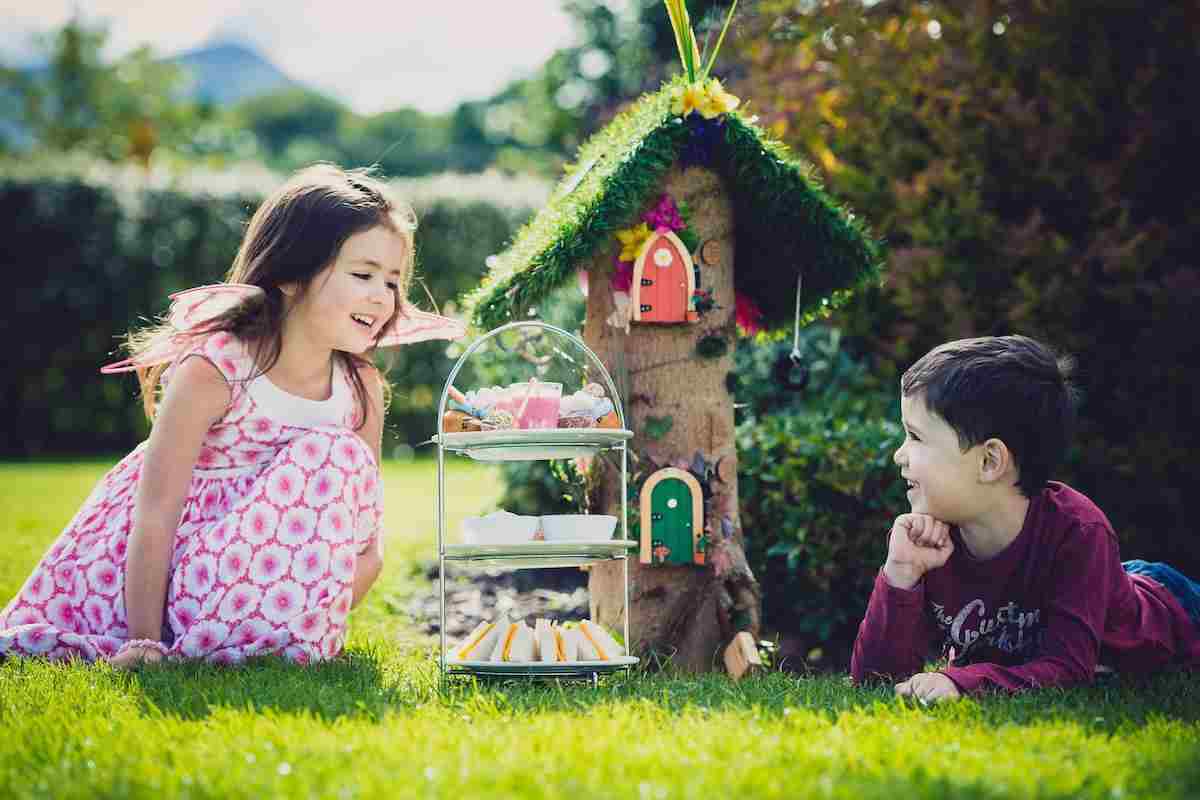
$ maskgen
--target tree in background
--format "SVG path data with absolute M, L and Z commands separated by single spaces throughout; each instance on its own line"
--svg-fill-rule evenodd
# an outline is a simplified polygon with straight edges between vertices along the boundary
M 1200 7 L 1195 4 L 1092 3 L 977 0 L 962 2 L 806 3 L 760 0 L 735 41 L 746 67 L 733 91 L 756 100 L 765 124 L 821 167 L 831 191 L 867 216 L 892 245 L 888 283 L 863 297 L 840 320 L 884 371 L 895 375 L 931 346 L 958 337 L 1016 332 L 1039 336 L 1078 355 L 1086 394 L 1077 441 L 1065 477 L 1093 496 L 1112 518 L 1131 556 L 1159 557 L 1200 569 L 1184 503 L 1200 489 L 1192 463 L 1199 442 L 1194 409 L 1200 378 L 1193 366 L 1197 338 L 1192 318 L 1200 295 L 1200 199 L 1191 160 L 1198 129 L 1192 81 L 1199 65 Z
M 28 74 L 8 69 L 4 75 L 7 92 L 20 99 L 9 111 L 37 148 L 56 152 L 81 151 L 110 160 L 134 159 L 146 165 L 157 146 L 179 146 L 204 116 L 197 107 L 179 100 L 176 93 L 182 77 L 176 67 L 156 59 L 148 48 L 142 47 L 107 64 L 101 56 L 108 32 L 103 27 L 91 27 L 76 18 L 39 42 L 47 58 L 46 68 Z

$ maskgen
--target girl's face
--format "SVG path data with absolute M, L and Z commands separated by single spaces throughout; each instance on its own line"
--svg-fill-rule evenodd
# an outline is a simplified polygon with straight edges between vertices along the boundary
M 914 513 L 922 513 L 951 524 L 971 522 L 977 511 L 979 452 L 978 445 L 963 453 L 955 430 L 941 418 L 927 409 L 922 393 L 901 396 L 901 410 L 906 436 L 904 443 L 894 454 L 894 460 L 908 484 L 907 498 Z
M 306 336 L 319 346 L 352 353 L 362 353 L 373 347 L 381 331 L 392 317 L 400 300 L 398 291 L 408 264 L 406 239 L 388 227 L 378 226 L 352 235 L 345 241 L 333 262 L 313 278 L 306 291 L 291 307 L 289 318 L 302 325 Z M 283 288 L 285 293 L 294 294 L 295 284 Z

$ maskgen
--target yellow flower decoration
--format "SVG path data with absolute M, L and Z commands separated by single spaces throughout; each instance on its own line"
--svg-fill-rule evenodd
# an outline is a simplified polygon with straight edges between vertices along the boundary
M 625 262 L 631 262 L 635 261 L 644 243 L 653 234 L 646 223 L 642 223 L 633 228 L 617 231 L 617 236 L 622 246 L 618 259 Z
M 697 104 L 697 109 L 707 120 L 736 109 L 740 102 L 739 98 L 725 91 L 718 79 L 712 79 L 707 82 L 701 103 Z
M 735 109 L 741 103 L 739 98 L 725 91 L 718 79 L 711 79 L 702 83 L 696 83 L 673 87 L 671 94 L 672 101 L 671 112 L 677 116 L 686 117 L 694 111 L 698 111 L 705 119 L 711 119 Z
M 704 92 L 698 84 L 690 84 L 686 86 L 676 86 L 671 91 L 672 103 L 671 110 L 673 114 L 683 117 L 687 116 L 704 102 Z

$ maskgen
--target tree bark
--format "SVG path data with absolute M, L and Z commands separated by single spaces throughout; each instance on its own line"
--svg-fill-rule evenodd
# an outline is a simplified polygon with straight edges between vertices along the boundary
M 711 494 L 705 501 L 706 565 L 642 565 L 635 552 L 630 559 L 630 652 L 650 658 L 669 658 L 676 667 L 693 673 L 721 668 L 721 649 L 741 629 L 757 636 L 761 594 L 745 559 L 738 506 L 733 400 L 726 388 L 726 377 L 734 368 L 733 352 L 736 340 L 734 282 L 734 223 L 730 199 L 718 175 L 706 168 L 674 168 L 667 174 L 662 189 L 690 209 L 689 226 L 703 244 L 692 257 L 700 261 L 700 288 L 711 290 L 718 306 L 693 324 L 630 324 L 629 333 L 606 322 L 615 309 L 610 282 L 614 249 L 597 252 L 586 266 L 590 274 L 584 339 L 613 373 L 626 405 L 627 425 L 635 434 L 630 447 L 634 453 L 658 467 L 675 466 L 688 469 L 698 453 L 711 469 Z M 621 626 L 625 596 L 620 562 L 590 566 L 591 618 L 614 628 Z M 620 515 L 620 465 L 598 459 L 593 474 L 593 510 Z M 696 352 L 697 341 L 706 336 L 722 336 L 728 345 L 724 356 L 703 359 Z M 672 427 L 655 440 L 646 435 L 649 417 L 670 418 Z M 642 486 L 631 483 L 631 494 L 635 499 Z

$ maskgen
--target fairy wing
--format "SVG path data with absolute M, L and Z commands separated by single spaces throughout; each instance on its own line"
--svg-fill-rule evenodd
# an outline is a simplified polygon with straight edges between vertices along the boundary
M 251 299 L 266 296 L 262 287 L 244 284 L 225 283 L 197 287 L 170 294 L 171 303 L 165 320 L 178 331 L 176 335 L 166 337 L 144 352 L 133 358 L 129 358 L 103 366 L 100 370 L 102 374 L 117 374 L 154 366 L 172 361 L 193 341 L 187 334 L 199 326 L 216 318 L 239 304 Z
M 244 284 L 225 283 L 208 285 L 185 290 L 170 295 L 171 303 L 168 313 L 168 320 L 172 326 L 181 331 L 187 331 L 199 325 L 209 321 L 252 298 L 266 296 L 262 287 Z
M 393 323 L 379 338 L 377 347 L 391 347 L 435 339 L 455 340 L 466 336 L 467 328 L 463 322 L 447 317 L 419 310 L 410 303 L 404 302 Z

